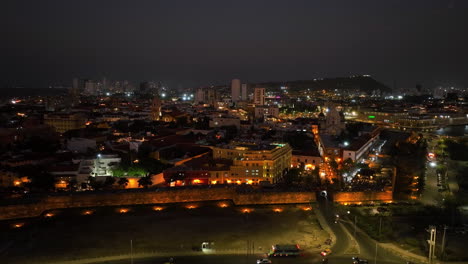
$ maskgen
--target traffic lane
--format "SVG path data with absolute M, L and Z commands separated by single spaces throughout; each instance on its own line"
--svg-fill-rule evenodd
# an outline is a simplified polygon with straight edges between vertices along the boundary
M 358 230 L 356 233 L 356 239 L 359 245 L 360 249 L 360 256 L 362 256 L 369 260 L 374 261 L 375 258 L 376 244 L 368 235 Z M 388 261 L 392 263 L 406 263 L 406 260 L 398 256 L 393 254 L 386 250 L 378 246 L 377 251 L 377 259 L 380 259 Z M 344 223 L 348 229 L 354 228 L 353 224 L 349 223 Z
M 174 257 L 175 264 L 217 264 L 221 263 L 226 264 L 255 264 L 257 259 L 261 258 L 261 256 L 224 255 L 208 255 L 204 256 L 200 256 Z M 314 263 L 321 264 L 323 258 L 319 256 L 309 257 L 283 258 L 272 258 L 272 264 L 309 264 Z M 165 257 L 166 258 L 156 258 L 134 259 L 133 264 L 161 264 L 167 262 L 169 258 Z M 327 259 L 329 264 L 335 264 L 333 263 L 341 264 L 352 263 L 352 255 L 347 256 L 331 256 Z M 102 262 L 99 264 L 126 264 L 131 263 L 129 259 L 118 261 Z M 378 264 L 389 264 L 406 263 L 404 262 L 396 262 L 383 258 L 378 260 Z M 366 259 L 372 264 L 373 259 Z
M 346 233 L 343 226 L 339 224 L 335 224 L 335 220 L 336 214 L 333 206 L 325 201 L 321 201 L 318 208 L 322 213 L 330 228 L 335 235 L 336 236 L 336 240 L 332 249 L 334 253 L 340 254 L 344 253 L 351 244 L 350 239 Z

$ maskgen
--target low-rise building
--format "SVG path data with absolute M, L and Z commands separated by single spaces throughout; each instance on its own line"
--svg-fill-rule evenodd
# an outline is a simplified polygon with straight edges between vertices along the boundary
M 217 128 L 229 126 L 234 126 L 238 129 L 240 129 L 240 119 L 235 117 L 223 116 L 219 117 L 213 117 L 209 122 L 209 127 L 212 128 Z
M 58 133 L 63 133 L 70 130 L 85 128 L 87 120 L 85 116 L 80 114 L 69 114 L 56 113 L 52 114 L 45 114 L 44 117 L 44 123 L 54 127 Z

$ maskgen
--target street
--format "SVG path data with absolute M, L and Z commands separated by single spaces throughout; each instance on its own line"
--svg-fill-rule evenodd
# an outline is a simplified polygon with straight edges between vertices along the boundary
M 261 256 L 248 256 L 250 257 L 239 255 L 208 255 L 206 256 L 197 256 L 179 257 L 175 257 L 175 264 L 217 264 L 221 263 L 224 264 L 255 264 L 257 259 L 261 258 Z M 319 255 L 314 257 L 281 258 L 271 258 L 273 264 L 300 264 L 321 263 L 322 259 Z M 133 264 L 161 264 L 166 262 L 169 258 L 148 258 L 146 259 L 134 259 Z M 329 258 L 329 264 L 335 264 L 333 263 L 341 264 L 352 263 L 351 256 L 333 256 Z M 129 258 L 124 260 L 109 262 L 102 262 L 102 264 L 127 264 L 131 263 Z M 407 263 L 405 262 L 395 262 L 379 259 L 377 263 L 385 264 L 402 263 Z M 369 259 L 368 259 L 370 264 L 374 262 Z
M 353 241 L 354 231 L 354 222 L 347 220 L 341 220 L 337 223 L 335 223 L 336 215 L 342 213 L 335 210 L 332 203 L 323 198 L 319 203 L 319 209 L 326 218 L 328 224 L 337 237 L 337 240 L 333 248 L 333 255 L 329 258 L 331 264 L 333 260 L 349 259 L 353 256 L 351 247 L 355 242 Z M 377 263 L 406 263 L 406 260 L 392 254 L 383 249 L 378 248 L 376 254 L 376 244 L 365 233 L 361 232 L 357 229 L 355 238 L 358 246 L 358 256 L 363 259 L 367 259 L 370 263 L 374 262 L 375 258 L 377 259 Z

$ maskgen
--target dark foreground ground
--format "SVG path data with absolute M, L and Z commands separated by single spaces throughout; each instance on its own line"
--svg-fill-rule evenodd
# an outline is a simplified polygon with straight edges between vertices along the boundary
M 204 241 L 213 241 L 220 250 L 232 252 L 232 254 L 245 256 L 247 244 L 251 247 L 251 254 L 259 255 L 267 251 L 272 244 L 283 243 L 300 244 L 302 248 L 316 255 L 318 248 L 328 238 L 328 234 L 322 230 L 317 221 L 313 210 L 307 210 L 308 205 L 301 205 L 253 207 L 233 207 L 230 203 L 219 202 L 200 204 L 182 204 L 167 206 L 114 207 L 60 210 L 49 212 L 38 218 L 0 222 L 0 257 L 7 263 L 51 263 L 56 261 L 91 258 L 130 253 L 130 240 L 132 240 L 134 253 L 163 252 L 193 253 Z M 159 263 L 157 262 L 141 262 L 145 263 Z

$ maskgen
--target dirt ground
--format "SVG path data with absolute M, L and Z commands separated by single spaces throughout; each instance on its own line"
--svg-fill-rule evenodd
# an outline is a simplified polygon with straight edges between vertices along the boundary
M 23 257 L 43 259 L 46 263 L 53 260 L 77 259 L 130 253 L 130 239 L 135 253 L 156 251 L 161 252 L 169 252 L 180 251 L 181 253 L 195 250 L 205 241 L 213 241 L 218 250 L 242 254 L 247 251 L 247 244 L 254 248 L 254 253 L 267 252 L 272 244 L 299 244 L 303 250 L 318 251 L 317 246 L 324 243 L 328 235 L 319 225 L 313 210 L 304 205 L 248 207 L 235 207 L 225 201 L 216 203 L 126 207 L 59 210 L 35 219 L 28 219 L 21 221 L 10 221 L 0 222 L 0 250 L 4 248 L 0 255 L 13 263 L 20 262 Z

